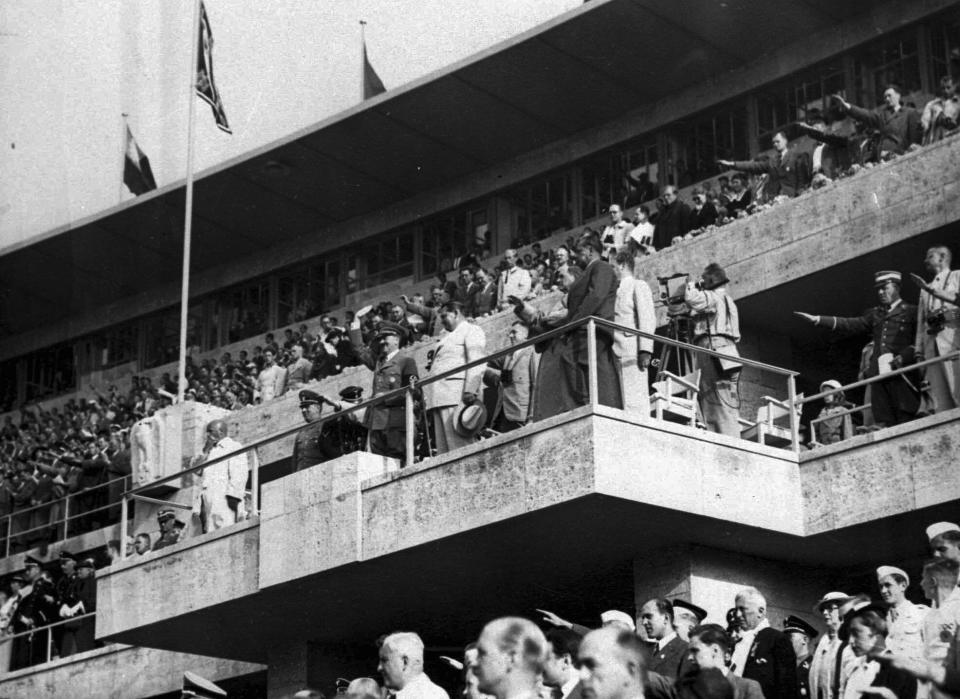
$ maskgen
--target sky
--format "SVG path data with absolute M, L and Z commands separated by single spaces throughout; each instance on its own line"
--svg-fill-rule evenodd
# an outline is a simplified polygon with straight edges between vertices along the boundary
M 0 252 L 56 228 L 133 198 L 122 184 L 124 117 L 150 162 L 159 186 L 185 177 L 186 163 L 192 0 L 4 0 L 0 5 L 0 95 L 6 96 L 0 114 Z M 213 58 L 216 82 L 234 135 L 217 130 L 210 107 L 197 99 L 195 127 L 195 171 L 201 171 L 360 103 L 360 19 L 365 20 L 368 57 L 388 89 L 398 87 L 529 29 L 583 3 L 578 0 L 204 0 L 214 37 Z

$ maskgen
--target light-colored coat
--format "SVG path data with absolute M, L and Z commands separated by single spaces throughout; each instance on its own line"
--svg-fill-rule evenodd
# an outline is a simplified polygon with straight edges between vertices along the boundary
M 437 344 L 430 371 L 425 378 L 443 373 L 463 365 L 469 360 L 481 359 L 485 348 L 485 334 L 480 327 L 464 320 L 452 331 L 442 337 Z M 462 394 L 466 392 L 480 395 L 484 366 L 480 365 L 469 370 L 423 386 L 423 396 L 426 409 L 430 409 L 458 405 L 461 401 Z
M 957 306 L 941 300 L 922 290 L 919 298 L 915 349 L 926 359 L 942 356 L 960 349 L 960 311 Z M 960 406 L 960 383 L 958 383 L 958 361 L 954 360 L 941 365 L 928 367 L 926 374 L 935 403 L 937 412 L 955 407 Z M 936 276 L 931 283 L 933 287 L 955 294 L 960 293 L 960 270 L 945 270 Z M 927 334 L 927 319 L 943 310 L 947 319 L 943 329 L 935 335 Z
M 233 523 L 243 518 L 243 503 L 248 474 L 251 468 L 257 468 L 256 458 L 253 452 L 239 452 L 242 447 L 240 443 L 229 437 L 224 437 L 207 454 L 205 461 L 211 461 L 232 452 L 238 451 L 235 456 L 203 469 L 201 490 L 204 510 L 204 529 L 208 532 Z M 227 496 L 236 498 L 240 501 L 236 515 L 228 506 Z

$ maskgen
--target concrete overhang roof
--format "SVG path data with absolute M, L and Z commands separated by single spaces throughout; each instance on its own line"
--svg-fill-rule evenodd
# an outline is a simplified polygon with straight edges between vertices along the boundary
M 870 8 L 869 0 L 595 0 L 507 41 L 267 145 L 199 173 L 195 187 L 192 269 L 204 270 L 281 243 L 314 235 L 323 228 L 388 206 L 555 141 L 583 132 L 722 72 L 759 59 L 791 39 L 814 35 Z M 182 180 L 88 218 L 62 226 L 0 252 L 0 278 L 7 296 L 5 330 L 15 334 L 180 280 L 185 185 Z

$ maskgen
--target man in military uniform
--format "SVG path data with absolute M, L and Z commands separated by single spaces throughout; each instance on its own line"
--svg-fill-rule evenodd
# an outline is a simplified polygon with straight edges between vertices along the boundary
M 20 636 L 14 639 L 12 669 L 20 669 L 47 661 L 48 629 L 42 629 L 56 617 L 55 599 L 53 585 L 43 577 L 40 560 L 28 555 L 25 562 L 25 577 L 32 590 L 24 596 L 17 609 L 12 624 L 15 633 L 32 632 L 28 635 Z
M 399 350 L 406 340 L 406 332 L 394 323 L 384 320 L 379 328 L 370 349 L 366 348 L 358 352 L 362 362 L 374 372 L 372 392 L 372 397 L 409 385 L 411 379 L 418 379 L 417 365 L 411 356 L 399 356 Z M 405 457 L 406 423 L 404 394 L 400 394 L 366 409 L 363 424 L 369 431 L 369 452 L 399 459 L 403 463 Z M 358 313 L 350 327 L 350 336 L 355 345 L 359 346 L 362 313 Z
M 797 699 L 806 699 L 810 696 L 809 687 L 809 679 L 812 656 L 810 649 L 818 634 L 816 628 L 798 616 L 790 615 L 784 621 L 784 632 L 790 640 L 796 655 L 797 663 Z
M 298 471 L 343 455 L 364 449 L 366 442 L 366 429 L 362 424 L 365 411 L 361 410 L 320 423 L 323 403 L 329 404 L 337 413 L 343 409 L 343 404 L 337 401 L 333 401 L 311 390 L 302 390 L 299 394 L 301 412 L 308 425 L 297 434 L 294 445 L 293 458 L 293 470 Z M 339 393 L 344 402 L 356 403 L 361 400 L 362 388 L 350 385 Z
M 73 598 L 77 582 L 77 562 L 75 556 L 67 550 L 61 550 L 59 557 L 62 574 L 55 584 L 55 598 L 59 606 L 58 614 L 54 621 L 63 618 L 63 605 L 68 603 Z M 61 624 L 53 628 L 54 642 L 55 647 L 61 650 L 62 655 L 64 628 Z
M 159 511 L 157 517 L 161 533 L 159 538 L 153 545 L 152 550 L 156 551 L 174 544 L 178 542 L 179 536 L 175 526 L 176 520 L 176 516 L 173 509 L 165 508 Z
M 873 340 L 873 350 L 865 377 L 870 379 L 914 362 L 917 308 L 902 301 L 900 294 L 901 274 L 896 271 L 880 271 L 875 273 L 875 285 L 880 305 L 869 309 L 860 317 L 817 316 L 799 312 L 794 313 L 807 321 L 830 330 L 850 334 L 871 333 Z M 919 406 L 919 397 L 916 388 L 916 379 L 905 374 L 892 377 L 872 384 L 871 397 L 873 415 L 877 428 L 906 422 L 914 418 Z

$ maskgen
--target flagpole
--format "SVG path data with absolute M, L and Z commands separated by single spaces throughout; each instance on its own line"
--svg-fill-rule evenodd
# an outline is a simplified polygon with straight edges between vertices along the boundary
M 189 68 L 190 75 L 188 97 L 188 135 L 183 255 L 179 352 L 179 367 L 177 399 L 181 404 L 184 400 L 186 387 L 186 362 L 190 267 L 193 196 L 194 144 L 194 126 L 196 106 L 196 86 L 199 36 L 200 32 L 200 4 L 202 0 L 192 0 L 193 8 L 193 18 L 191 26 L 191 60 Z
M 361 79 L 360 83 L 361 91 L 361 102 L 365 99 L 365 77 L 364 70 L 365 48 L 365 27 L 367 23 L 366 21 L 361 19 L 359 22 L 361 29 L 361 59 L 359 64 L 360 66 Z
M 122 202 L 123 198 L 124 179 L 124 175 L 126 163 L 126 152 L 128 148 L 127 137 L 127 131 L 128 125 L 127 121 L 128 113 L 121 112 L 121 170 L 119 180 L 118 199 L 118 203 Z

